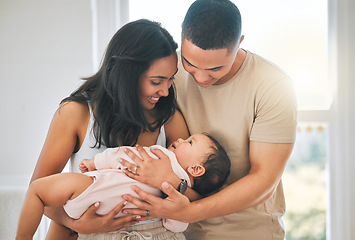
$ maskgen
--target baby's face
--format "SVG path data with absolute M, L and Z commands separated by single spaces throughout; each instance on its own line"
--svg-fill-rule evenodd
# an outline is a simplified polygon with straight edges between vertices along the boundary
M 167 149 L 174 152 L 180 165 L 186 170 L 190 166 L 197 164 L 201 164 L 201 165 L 205 162 L 207 157 L 211 151 L 210 149 L 213 144 L 211 140 L 206 136 L 202 134 L 194 134 L 185 140 L 179 139 L 171 144 Z

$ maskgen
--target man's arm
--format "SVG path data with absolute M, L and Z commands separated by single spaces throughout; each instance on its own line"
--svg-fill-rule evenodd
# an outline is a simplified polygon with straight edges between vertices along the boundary
M 123 195 L 125 199 L 135 204 L 138 208 L 150 210 L 151 216 L 168 218 L 178 220 L 184 222 L 195 222 L 209 218 L 231 214 L 261 204 L 271 197 L 278 185 L 287 162 L 293 148 L 293 144 L 265 143 L 251 141 L 250 146 L 250 156 L 251 168 L 249 174 L 217 193 L 206 198 L 196 201 L 190 203 L 186 197 L 180 194 L 172 187 L 169 184 L 163 183 L 163 189 L 170 197 L 164 200 L 148 194 L 136 187 L 133 188 L 146 203 L 127 195 Z M 125 212 L 138 214 L 139 210 L 130 209 L 126 209 Z

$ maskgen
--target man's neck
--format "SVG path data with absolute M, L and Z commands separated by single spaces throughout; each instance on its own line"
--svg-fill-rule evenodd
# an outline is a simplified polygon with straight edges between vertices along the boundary
M 243 64 L 247 54 L 245 50 L 241 49 L 239 49 L 236 55 L 236 57 L 230 71 L 215 84 L 216 85 L 220 85 L 229 81 L 240 69 Z

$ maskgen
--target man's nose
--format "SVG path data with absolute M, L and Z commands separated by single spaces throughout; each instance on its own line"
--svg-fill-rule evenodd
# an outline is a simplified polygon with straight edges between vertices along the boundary
M 210 78 L 209 74 L 204 71 L 200 70 L 197 70 L 193 75 L 193 76 L 195 80 L 196 81 L 200 83 L 202 83 L 208 81 Z

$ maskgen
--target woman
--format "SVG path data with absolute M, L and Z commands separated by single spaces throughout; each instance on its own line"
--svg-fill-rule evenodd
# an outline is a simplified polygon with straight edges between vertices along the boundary
M 62 101 L 52 120 L 46 139 L 31 180 L 61 172 L 69 159 L 71 159 L 71 171 L 78 171 L 79 161 L 85 158 L 92 158 L 96 153 L 101 152 L 108 147 L 139 144 L 144 146 L 170 144 L 178 138 L 185 138 L 189 136 L 185 121 L 179 111 L 175 111 L 175 97 L 173 85 L 173 79 L 177 69 L 176 44 L 170 34 L 157 23 L 146 20 L 138 20 L 125 25 L 114 35 L 108 46 L 101 66 L 97 73 L 89 78 L 75 91 L 67 98 Z M 110 232 L 137 223 L 137 215 L 130 216 L 114 219 L 112 218 L 123 208 L 123 203 L 119 203 L 108 215 L 99 217 L 95 214 L 97 206 L 93 206 L 78 220 L 71 219 L 65 215 L 62 209 L 46 209 L 46 215 L 58 222 L 80 233 Z M 57 229 L 63 229 L 60 225 L 52 223 L 47 238 L 59 238 Z M 64 232 L 62 239 L 67 239 L 69 230 Z

